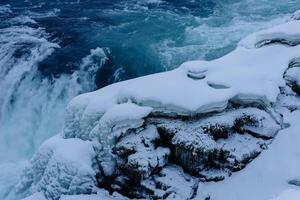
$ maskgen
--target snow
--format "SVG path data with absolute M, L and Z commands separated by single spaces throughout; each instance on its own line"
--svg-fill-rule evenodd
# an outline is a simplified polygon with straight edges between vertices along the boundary
M 300 190 L 290 189 L 288 189 L 286 190 L 280 194 L 280 195 L 273 199 L 271 200 L 299 200 L 300 198 Z
M 100 189 L 97 193 L 98 194 L 86 195 L 64 195 L 59 199 L 62 200 L 127 200 L 129 199 L 115 192 L 111 195 L 110 195 L 108 191 Z
M 36 193 L 35 193 L 32 195 L 21 200 L 47 200 L 42 192 L 38 192 Z
M 159 174 L 154 176 L 152 180 L 146 180 L 142 182 L 143 183 L 141 184 L 150 190 L 154 191 L 154 196 L 158 197 L 156 199 L 177 200 L 190 199 L 193 195 L 194 190 L 197 186 L 198 182 L 197 179 L 185 173 L 182 168 L 179 167 L 175 165 L 168 165 L 159 172 Z M 167 197 L 162 197 L 167 194 Z
M 28 165 L 25 169 L 22 177 L 17 186 L 17 189 L 20 193 L 26 190 L 30 193 L 43 192 L 48 199 L 56 199 L 63 194 L 74 194 L 91 192 L 96 183 L 96 175 L 98 169 L 94 167 L 94 157 L 96 156 L 91 142 L 81 140 L 76 138 L 70 139 L 64 139 L 57 135 L 45 141 L 35 154 Z
M 100 123 L 105 124 L 108 126 L 112 126 L 111 127 L 123 121 L 128 120 L 138 120 L 147 116 L 152 110 L 152 108 L 148 107 L 142 107 L 135 105 L 137 104 L 129 103 L 125 103 L 123 104 L 119 104 L 112 107 L 108 110 L 106 112 L 102 117 L 100 120 Z
M 287 182 L 299 178 L 299 171 L 300 161 L 299 157 L 300 148 L 299 144 L 300 140 L 300 136 L 299 132 L 300 126 L 299 122 L 300 116 L 300 111 L 295 111 L 291 113 L 287 110 L 284 116 L 286 120 L 285 122 L 290 123 L 290 127 L 279 132 L 276 138 L 267 150 L 263 151 L 260 156 L 250 163 L 244 170 L 235 173 L 230 177 L 221 182 L 215 183 L 201 183 L 198 190 L 198 198 L 200 199 L 209 196 L 214 200 L 224 200 L 225 195 L 227 199 L 234 200 L 241 200 L 239 199 L 248 200 L 268 200 L 273 198 L 274 194 L 278 194 L 289 188 L 293 188 L 296 187 L 291 185 Z
M 264 43 L 268 43 L 273 40 L 274 41 L 283 40 L 287 41 L 291 43 L 299 44 L 300 42 L 300 35 L 299 31 L 300 21 L 298 20 L 292 20 L 283 24 L 269 28 L 269 29 L 264 30 L 251 34 L 242 40 L 240 41 L 239 46 L 242 46 L 248 48 L 253 48 L 258 47 L 262 45 L 264 45 Z

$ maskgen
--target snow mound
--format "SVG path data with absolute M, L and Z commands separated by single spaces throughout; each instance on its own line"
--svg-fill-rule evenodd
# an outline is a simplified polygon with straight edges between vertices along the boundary
M 78 139 L 64 139 L 59 136 L 55 136 L 44 143 L 31 160 L 29 165 L 25 169 L 22 177 L 16 189 L 20 192 L 26 189 L 30 193 L 43 192 L 47 199 L 58 199 L 63 194 L 91 193 L 91 192 L 96 184 L 96 180 L 97 168 L 93 165 L 95 154 L 92 144 L 89 142 Z
M 300 42 L 300 38 L 299 29 L 300 21 L 298 20 L 292 20 L 288 22 L 268 29 L 257 32 L 250 35 L 243 39 L 239 44 L 239 46 L 242 46 L 248 48 L 262 47 L 263 46 L 276 43 L 292 46 L 298 45 Z

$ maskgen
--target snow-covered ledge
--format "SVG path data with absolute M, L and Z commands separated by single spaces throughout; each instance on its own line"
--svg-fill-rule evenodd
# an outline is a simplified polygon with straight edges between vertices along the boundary
M 50 200 L 69 199 L 84 199 L 81 194 L 92 194 L 86 199 L 122 199 L 131 198 L 206 199 L 210 197 L 214 200 L 224 197 L 222 186 L 223 182 L 228 193 L 233 192 L 230 188 L 231 179 L 235 186 L 245 183 L 237 177 L 245 171 L 244 167 L 270 145 L 278 131 L 286 127 L 284 117 L 288 112 L 300 109 L 299 87 L 300 77 L 294 75 L 299 73 L 300 45 L 300 24 L 298 12 L 288 22 L 250 35 L 241 41 L 234 51 L 218 59 L 211 61 L 192 61 L 184 63 L 177 69 L 117 83 L 93 92 L 81 95 L 73 99 L 67 107 L 64 129 L 61 134 L 45 142 L 34 156 L 24 173 L 17 188 L 26 195 L 34 194 Z M 266 191 L 263 195 L 251 199 L 263 199 L 280 192 L 275 189 Z M 231 200 L 248 199 L 241 196 L 245 191 L 241 190 L 238 196 L 230 196 Z M 106 193 L 100 188 L 104 188 L 111 193 Z M 208 181 L 220 181 L 225 179 L 225 181 L 216 183 Z M 255 186 L 250 184 L 256 193 Z M 288 178 L 297 178 L 292 175 Z M 250 164 L 255 165 L 256 160 Z M 256 180 L 250 178 L 249 182 Z

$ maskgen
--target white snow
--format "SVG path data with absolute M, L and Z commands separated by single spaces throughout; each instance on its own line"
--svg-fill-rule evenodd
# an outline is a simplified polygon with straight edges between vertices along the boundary
M 271 200 L 299 200 L 300 198 L 300 190 L 291 189 L 287 189 L 275 198 Z
M 240 41 L 239 46 L 242 46 L 248 48 L 255 48 L 255 47 L 260 45 L 260 43 L 265 41 L 267 42 L 271 40 L 287 40 L 287 41 L 299 43 L 300 41 L 300 35 L 299 31 L 300 21 L 298 20 L 292 20 L 277 26 L 272 27 L 268 29 L 264 30 L 251 34 L 242 40 Z
M 224 181 L 216 183 L 213 182 L 200 184 L 197 197 L 200 199 L 209 196 L 214 200 L 224 200 L 224 196 L 229 200 L 269 200 L 273 198 L 275 194 L 278 194 L 289 188 L 295 188 L 295 186 L 288 184 L 288 182 L 295 179 L 299 179 L 300 153 L 300 133 L 299 135 L 300 126 L 299 122 L 300 116 L 300 111 L 296 111 L 291 114 L 288 110 L 285 114 L 286 122 L 291 123 L 290 127 L 279 132 L 274 141 L 261 155 L 249 164 L 244 170 L 235 173 Z
M 102 126 L 111 127 L 115 126 L 122 122 L 139 120 L 149 115 L 153 108 L 149 107 L 142 107 L 132 103 L 128 102 L 128 103 L 119 104 L 115 105 L 108 109 L 105 113 L 101 118 L 99 122 Z
M 32 195 L 21 200 L 47 200 L 42 192 L 38 192 L 36 193 L 35 193 Z
M 38 192 L 43 192 L 46 197 L 50 199 L 56 199 L 63 194 L 69 194 L 86 193 L 91 192 L 96 183 L 96 174 L 98 169 L 94 167 L 93 159 L 96 156 L 91 142 L 75 138 L 68 139 L 64 139 L 57 135 L 45 141 L 35 154 L 28 165 L 24 170 L 23 176 L 16 187 L 19 192 L 26 190 L 31 194 Z
M 101 189 L 96 193 L 98 194 L 86 195 L 64 195 L 59 199 L 62 200 L 127 200 L 129 199 L 125 197 L 116 192 L 114 192 L 111 196 L 108 191 Z

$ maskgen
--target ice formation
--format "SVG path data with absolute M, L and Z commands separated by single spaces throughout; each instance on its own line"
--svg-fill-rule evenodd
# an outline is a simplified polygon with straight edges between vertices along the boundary
M 31 193 L 43 191 L 46 198 L 57 199 L 63 194 L 82 194 L 91 193 L 91 192 L 96 184 L 96 175 L 98 171 L 97 165 L 95 162 L 95 153 L 91 142 L 81 140 L 76 138 L 68 139 L 63 139 L 59 136 L 55 136 L 44 143 L 39 149 L 32 159 L 30 163 L 26 168 L 24 172 L 24 176 L 16 187 L 18 191 L 26 190 Z
M 290 185 L 300 185 L 297 175 L 297 141 L 291 141 L 293 136 L 297 139 L 294 127 L 282 131 L 288 124 L 295 125 L 295 119 L 299 119 L 299 91 L 300 23 L 296 12 L 290 20 L 283 24 L 253 34 L 242 40 L 234 51 L 218 59 L 211 61 L 192 61 L 184 63 L 176 70 L 150 75 L 114 84 L 93 92 L 80 95 L 73 99 L 67 107 L 64 129 L 61 134 L 45 142 L 32 159 L 21 178 L 18 188 L 26 194 L 41 195 L 50 200 L 101 199 L 124 199 L 128 198 L 155 199 L 206 199 L 221 200 L 226 194 L 229 200 L 252 199 L 270 199 L 284 190 Z M 279 160 L 286 156 L 294 162 L 291 166 Z M 261 152 L 265 152 L 259 158 L 255 159 Z M 286 193 L 277 198 L 281 200 Z M 292 148 L 287 148 L 290 144 L 294 144 Z M 286 167 L 285 173 L 280 171 Z

